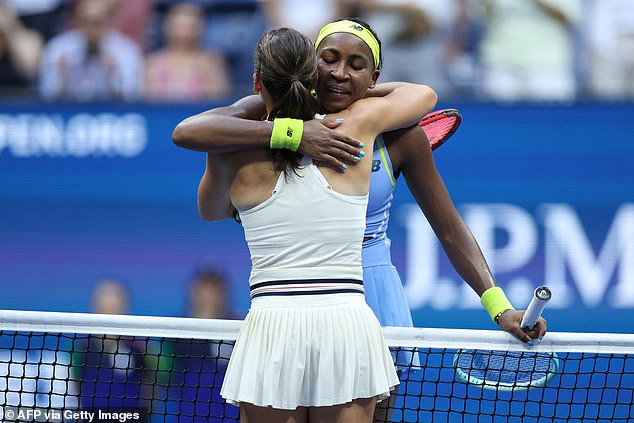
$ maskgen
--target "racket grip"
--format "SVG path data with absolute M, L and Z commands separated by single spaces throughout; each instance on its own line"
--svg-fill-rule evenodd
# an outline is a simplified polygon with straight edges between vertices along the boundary
M 527 308 L 520 324 L 521 329 L 533 329 L 537 321 L 541 315 L 547 302 L 551 299 L 551 291 L 545 286 L 540 286 L 535 289 L 533 297 Z

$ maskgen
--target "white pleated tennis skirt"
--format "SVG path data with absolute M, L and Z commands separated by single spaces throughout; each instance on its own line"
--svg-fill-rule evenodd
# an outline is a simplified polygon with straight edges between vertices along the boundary
M 348 403 L 354 399 L 375 397 L 379 400 L 387 398 L 394 387 L 399 383 L 390 352 L 384 340 L 379 322 L 367 304 L 363 295 L 354 293 L 340 293 L 302 296 L 272 296 L 255 298 L 241 328 L 229 362 L 221 392 L 228 403 L 235 405 L 244 402 L 260 406 L 292 410 L 298 407 L 311 407 L 330 406 Z

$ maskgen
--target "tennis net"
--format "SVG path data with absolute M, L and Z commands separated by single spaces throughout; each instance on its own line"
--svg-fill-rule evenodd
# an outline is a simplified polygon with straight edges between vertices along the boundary
M 241 321 L 140 316 L 120 316 L 0 310 L 0 421 L 107 421 L 184 422 L 238 422 L 238 409 L 224 403 L 219 395 L 224 373 Z M 401 384 L 385 415 L 385 421 L 405 422 L 634 422 L 634 334 L 550 333 L 534 347 L 528 348 L 501 331 L 407 328 L 384 328 L 384 334 L 399 364 Z M 515 382 L 528 374 L 529 385 L 509 386 L 508 373 Z M 532 369 L 516 364 L 528 356 Z M 538 355 L 553 364 L 540 368 Z M 499 363 L 505 368 L 496 370 Z

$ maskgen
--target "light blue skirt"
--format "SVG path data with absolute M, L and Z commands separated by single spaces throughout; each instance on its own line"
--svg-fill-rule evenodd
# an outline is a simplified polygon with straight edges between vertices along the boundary
M 413 321 L 402 282 L 396 269 L 391 263 L 388 239 L 377 239 L 364 244 L 363 249 L 363 272 L 364 288 L 366 301 L 377 317 L 382 326 L 413 327 Z M 418 354 L 409 349 L 391 348 L 391 352 L 397 369 L 401 373 L 408 371 L 414 366 L 418 367 L 420 363 Z
M 412 327 L 413 323 L 411 314 L 403 286 L 396 268 L 391 265 L 379 265 L 363 267 L 363 273 L 364 289 L 367 303 L 374 312 L 382 326 Z

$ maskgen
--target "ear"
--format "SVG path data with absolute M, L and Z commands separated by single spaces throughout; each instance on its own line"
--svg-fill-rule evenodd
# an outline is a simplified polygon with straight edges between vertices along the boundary
M 380 75 L 380 70 L 375 70 L 372 75 L 371 78 L 369 86 L 369 88 L 375 88 L 377 81 Z
M 262 89 L 262 83 L 258 73 L 253 73 L 253 88 L 254 94 L 259 94 Z

